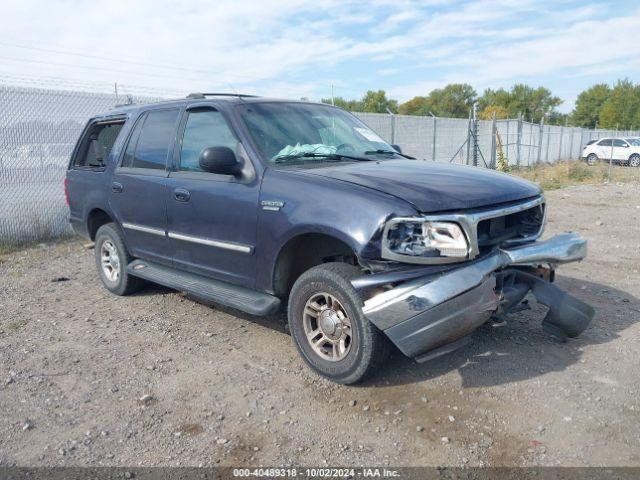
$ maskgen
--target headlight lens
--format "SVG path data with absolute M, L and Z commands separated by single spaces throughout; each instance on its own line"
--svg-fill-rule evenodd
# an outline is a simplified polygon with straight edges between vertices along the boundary
M 450 222 L 409 221 L 395 222 L 388 228 L 385 239 L 385 246 L 392 254 L 422 257 L 452 257 L 463 258 L 467 256 L 469 247 L 466 237 L 458 224 Z

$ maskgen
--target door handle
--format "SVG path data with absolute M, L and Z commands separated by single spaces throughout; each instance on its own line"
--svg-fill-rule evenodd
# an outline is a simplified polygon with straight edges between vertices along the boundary
M 185 189 L 180 188 L 174 190 L 174 196 L 175 200 L 183 202 L 188 202 L 190 199 L 190 193 L 189 191 Z
M 121 193 L 123 190 L 123 186 L 121 183 L 117 182 L 113 182 L 111 186 L 111 191 L 115 193 Z

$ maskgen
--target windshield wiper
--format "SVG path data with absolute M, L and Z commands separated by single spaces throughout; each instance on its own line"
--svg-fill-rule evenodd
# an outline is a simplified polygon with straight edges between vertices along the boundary
M 349 159 L 359 161 L 371 161 L 371 158 L 360 157 L 341 154 L 334 153 L 330 153 L 326 154 L 314 152 L 305 152 L 300 154 L 285 155 L 277 157 L 273 160 L 276 163 L 284 163 L 290 160 L 298 160 L 306 158 L 325 158 L 332 161 L 339 161 L 343 159 Z
M 417 158 L 395 151 L 396 150 L 392 150 L 376 149 L 378 150 L 365 151 L 364 154 L 366 155 L 387 154 L 393 154 L 401 156 L 405 158 L 411 159 L 415 159 Z

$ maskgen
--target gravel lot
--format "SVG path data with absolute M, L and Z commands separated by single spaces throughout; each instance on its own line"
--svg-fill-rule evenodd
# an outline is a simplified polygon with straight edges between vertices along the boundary
M 562 267 L 557 284 L 597 307 L 593 324 L 580 338 L 561 345 L 539 328 L 545 310 L 535 305 L 502 326 L 486 325 L 476 332 L 471 346 L 421 366 L 397 353 L 379 375 L 364 386 L 344 387 L 328 383 L 305 368 L 284 328 L 283 318 L 256 319 L 196 302 L 178 293 L 155 286 L 126 299 L 113 296 L 100 286 L 93 262 L 93 252 L 78 241 L 36 247 L 0 257 L 0 465 L 112 465 L 125 466 L 188 465 L 391 465 L 395 466 L 450 465 L 581 465 L 640 466 L 640 243 L 640 184 L 574 187 L 550 192 L 548 234 L 577 229 L 590 239 L 590 257 L 582 263 Z

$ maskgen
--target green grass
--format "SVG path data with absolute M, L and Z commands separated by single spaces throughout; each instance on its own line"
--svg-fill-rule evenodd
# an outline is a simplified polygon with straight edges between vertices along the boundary
M 530 167 L 511 168 L 510 173 L 524 178 L 539 184 L 543 189 L 548 190 L 563 188 L 571 185 L 592 184 L 602 184 L 608 180 L 608 165 L 604 164 L 589 167 L 586 163 L 579 161 L 565 161 L 554 164 L 541 164 Z M 640 182 L 640 169 L 614 165 L 611 169 L 611 182 L 615 183 L 622 182 Z

